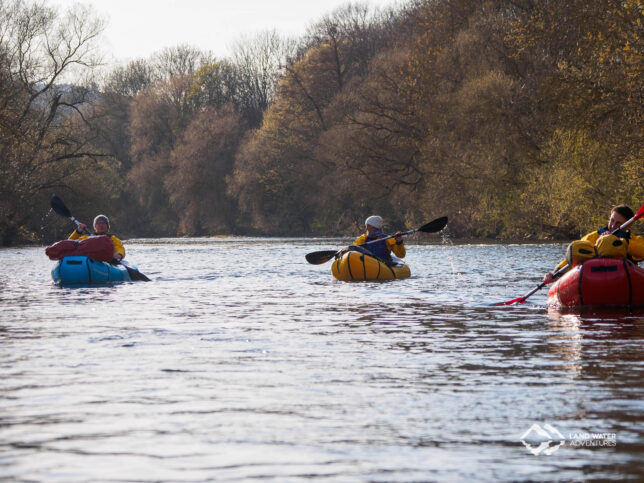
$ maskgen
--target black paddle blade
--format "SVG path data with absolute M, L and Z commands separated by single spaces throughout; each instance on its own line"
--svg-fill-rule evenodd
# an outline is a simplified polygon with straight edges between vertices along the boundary
M 53 210 L 58 214 L 67 218 L 71 218 L 72 214 L 61 199 L 57 195 L 53 195 L 50 203 Z
M 420 227 L 417 231 L 428 233 L 434 233 L 439 232 L 444 229 L 448 222 L 448 217 L 446 216 L 434 220 Z
M 126 267 L 131 280 L 134 281 L 150 281 L 152 280 L 142 273 L 130 267 Z
M 306 260 L 310 263 L 316 265 L 322 264 L 330 260 L 336 255 L 337 251 L 326 250 L 328 251 L 319 251 L 310 253 L 305 255 Z
M 131 280 L 134 281 L 150 281 L 152 280 L 135 268 L 126 263 L 123 259 L 119 263 L 124 266 L 127 270 Z

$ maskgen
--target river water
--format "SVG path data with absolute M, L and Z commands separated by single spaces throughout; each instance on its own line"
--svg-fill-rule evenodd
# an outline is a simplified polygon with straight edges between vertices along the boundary
M 546 289 L 534 294 L 525 305 L 495 307 L 490 304 L 528 293 L 564 254 L 563 245 L 454 245 L 435 236 L 436 244 L 407 244 L 411 279 L 382 283 L 345 283 L 332 280 L 329 263 L 313 267 L 304 260 L 307 252 L 341 248 L 347 239 L 252 239 L 242 238 L 127 240 L 128 259 L 154 281 L 87 288 L 60 288 L 51 282 L 52 263 L 40 247 L 0 249 L 0 480 L 15 481 L 340 481 L 538 481 L 637 480 L 643 478 L 644 422 L 644 313 L 559 311 L 546 308 Z

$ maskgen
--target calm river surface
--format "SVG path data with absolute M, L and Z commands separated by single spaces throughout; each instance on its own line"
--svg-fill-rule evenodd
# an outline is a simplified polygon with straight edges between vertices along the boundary
M 435 245 L 409 244 L 407 260 L 413 272 L 410 279 L 384 283 L 345 283 L 332 280 L 329 263 L 313 267 L 304 260 L 307 252 L 343 247 L 346 239 L 142 239 L 125 241 L 129 260 L 154 281 L 90 288 L 60 288 L 51 282 L 52 263 L 40 247 L 0 249 L 0 481 L 308 481 L 542 481 L 641 480 L 644 476 L 644 313 L 560 312 L 547 309 L 545 288 L 520 306 L 494 307 L 489 304 L 514 298 L 531 290 L 564 254 L 563 245 L 451 245 L 434 235 Z

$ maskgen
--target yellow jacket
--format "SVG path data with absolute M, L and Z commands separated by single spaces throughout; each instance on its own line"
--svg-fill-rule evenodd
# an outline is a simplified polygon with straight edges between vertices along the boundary
M 627 253 L 633 261 L 637 263 L 644 260 L 644 237 L 639 236 L 631 233 L 629 238 L 627 241 Z M 593 245 L 595 245 L 600 236 L 599 231 L 595 231 L 585 235 L 580 240 L 587 241 Z M 565 259 L 555 267 L 555 271 L 565 266 L 568 262 Z
M 400 258 L 404 258 L 406 254 L 406 250 L 403 242 L 397 244 L 394 238 L 391 238 L 384 241 L 390 252 L 393 251 L 394 255 Z M 354 241 L 353 245 L 360 245 L 366 242 L 367 234 L 365 233 L 360 236 Z M 369 249 L 369 245 L 367 245 L 363 248 Z
M 112 235 L 108 235 L 112 239 L 114 247 L 114 252 L 119 254 L 123 257 L 125 257 L 125 251 L 122 243 L 120 239 Z M 75 230 L 67 239 L 74 240 L 78 239 L 81 240 L 89 237 L 89 235 L 77 233 L 79 232 Z

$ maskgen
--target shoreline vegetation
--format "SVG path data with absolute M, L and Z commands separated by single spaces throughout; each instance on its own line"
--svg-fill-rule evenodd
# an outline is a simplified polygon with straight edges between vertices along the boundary
M 644 7 L 641 1 L 409 0 L 385 11 L 350 2 L 313 23 L 301 38 L 287 39 L 272 30 L 239 42 L 228 59 L 183 44 L 121 66 L 103 66 L 100 46 L 104 22 L 83 5 L 57 11 L 45 2 L 11 0 L 0 3 L 0 246 L 49 243 L 67 237 L 74 227 L 47 212 L 52 193 L 63 197 L 79 220 L 91 221 L 98 212 L 108 215 L 115 233 L 126 239 L 195 236 L 327 237 L 357 235 L 366 216 L 378 213 L 397 229 L 411 228 L 437 216 L 449 215 L 450 241 L 471 240 L 475 243 L 562 243 L 605 224 L 605 214 L 616 204 L 639 206 L 644 198 L 644 70 Z

